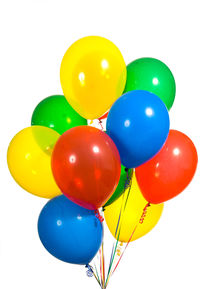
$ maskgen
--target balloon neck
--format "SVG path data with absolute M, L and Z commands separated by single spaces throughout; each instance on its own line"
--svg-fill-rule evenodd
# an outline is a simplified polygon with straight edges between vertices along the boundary
M 100 220 L 101 224 L 104 220 L 103 216 L 101 216 L 98 209 L 95 210 L 95 216 Z
M 147 214 L 147 208 L 151 206 L 151 204 L 149 201 L 145 207 L 144 206 L 143 212 L 139 221 L 140 224 L 143 224 L 145 218 Z
M 133 174 L 133 170 L 130 175 L 129 177 L 129 168 L 125 168 L 126 174 L 126 180 L 124 186 L 124 191 L 129 187 L 131 186 L 132 178 Z

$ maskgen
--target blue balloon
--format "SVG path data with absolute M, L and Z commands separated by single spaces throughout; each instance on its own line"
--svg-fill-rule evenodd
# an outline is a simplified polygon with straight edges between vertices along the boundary
M 167 108 L 160 98 L 154 94 L 147 91 L 139 90 L 131 91 L 121 96 L 112 106 L 108 115 L 107 122 L 107 128 L 106 126 L 107 133 L 115 143 L 119 151 L 122 164 L 128 168 L 134 168 L 139 166 L 153 157 L 162 147 L 165 142 L 169 132 L 169 117 Z
M 46 205 L 45 205 L 40 214 L 38 222 L 38 231 L 40 239 L 47 251 L 55 257 L 61 260 L 69 263 L 86 265 L 92 260 L 98 251 L 101 245 L 103 236 L 103 230 L 101 222 L 95 215 L 94 211 L 83 208 L 72 202 L 63 195 L 51 199 Z

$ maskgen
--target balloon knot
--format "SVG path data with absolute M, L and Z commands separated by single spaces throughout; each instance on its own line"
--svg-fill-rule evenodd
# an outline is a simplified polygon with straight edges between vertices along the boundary
M 89 277 L 93 277 L 93 269 L 91 265 L 87 264 L 85 267 L 87 268 L 86 275 Z

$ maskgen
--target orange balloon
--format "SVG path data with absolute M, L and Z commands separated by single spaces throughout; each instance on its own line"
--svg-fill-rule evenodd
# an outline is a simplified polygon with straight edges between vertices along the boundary
M 196 149 L 192 141 L 184 134 L 176 130 L 170 130 L 167 140 L 160 152 L 153 158 L 149 161 L 142 165 L 136 168 L 136 177 L 140 188 L 142 193 L 146 200 L 151 203 L 156 204 L 164 202 L 174 197 L 180 193 L 185 189 L 192 179 L 195 173 L 198 161 L 198 157 Z

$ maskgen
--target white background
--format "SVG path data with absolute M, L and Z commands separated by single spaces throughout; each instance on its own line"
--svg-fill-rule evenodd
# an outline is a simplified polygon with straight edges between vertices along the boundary
M 19 288 L 46 288 L 50 289 L 83 288 L 99 288 L 94 279 L 86 277 L 84 267 L 64 263 L 54 258 L 45 251 L 39 240 L 37 233 L 37 218 L 46 200 L 35 197 L 27 193 L 16 184 L 9 174 L 6 163 L 6 153 L 9 142 L 16 133 L 23 128 L 30 125 L 31 114 L 38 102 L 49 95 L 62 93 L 59 80 L 59 73 L 61 58 L 70 44 L 82 37 L 88 35 L 98 35 L 106 37 L 111 40 L 119 47 L 127 63 L 139 57 L 149 56 L 158 58 L 166 63 L 171 69 L 175 77 L 177 88 L 177 93 L 174 105 L 170 113 L 171 127 L 185 132 L 194 142 L 200 153 L 199 130 L 200 117 L 199 106 L 200 89 L 200 49 L 199 36 L 200 22 L 198 0 L 183 1 L 173 0 L 164 1 L 158 0 L 137 1 L 85 0 L 79 1 L 23 0 L 3 0 L 0 5 L 0 26 L 1 30 L 0 47 L 0 173 L 0 287 L 4 289 Z M 199 272 L 200 246 L 200 208 L 199 168 L 191 185 L 178 197 L 166 203 L 163 215 L 158 225 L 152 232 L 130 245 L 120 265 L 108 287 L 112 288 L 162 289 L 173 288 L 199 288 L 200 284 Z

